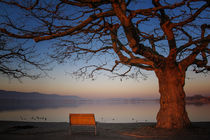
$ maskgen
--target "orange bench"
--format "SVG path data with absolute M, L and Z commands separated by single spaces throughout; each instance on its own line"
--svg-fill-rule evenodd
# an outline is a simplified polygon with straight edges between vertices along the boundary
M 69 114 L 70 132 L 71 131 L 72 133 L 72 126 L 94 126 L 95 130 L 94 133 L 95 131 L 95 136 L 96 134 L 96 124 L 94 114 Z

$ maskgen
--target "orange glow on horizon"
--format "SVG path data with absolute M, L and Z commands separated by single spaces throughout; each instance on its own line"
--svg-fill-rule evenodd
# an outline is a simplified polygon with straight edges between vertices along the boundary
M 71 79 L 70 77 L 60 74 L 55 80 L 49 79 L 40 79 L 36 80 L 24 79 L 22 83 L 15 81 L 10 81 L 6 78 L 0 77 L 0 89 L 5 90 L 13 91 L 28 92 L 37 92 L 51 94 L 70 95 L 74 95 L 86 98 L 134 98 L 138 97 L 143 98 L 158 98 L 159 96 L 158 81 L 156 77 L 152 75 L 146 80 L 141 80 L 138 82 L 132 79 L 120 81 L 121 80 L 112 80 L 104 79 L 100 78 L 94 81 L 88 80 L 83 81 Z M 186 78 L 185 91 L 187 96 L 198 94 L 206 95 L 210 94 L 209 84 L 210 80 L 210 76 L 203 77 L 205 76 L 198 76 L 194 78 L 187 80 Z M 192 76 L 195 77 L 195 75 Z

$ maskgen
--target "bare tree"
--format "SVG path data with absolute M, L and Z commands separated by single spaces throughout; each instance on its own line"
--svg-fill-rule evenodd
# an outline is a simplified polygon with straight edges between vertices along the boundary
M 0 34 L 0 74 L 6 76 L 10 79 L 14 78 L 19 80 L 21 82 L 22 77 L 26 77 L 31 79 L 35 79 L 49 75 L 45 72 L 49 70 L 50 70 L 48 63 L 46 60 L 42 60 L 36 52 L 35 48 L 32 46 L 26 48 L 23 44 L 27 42 L 19 42 L 6 36 L 2 34 Z
M 186 72 L 191 65 L 196 73 L 210 71 L 208 63 L 210 51 L 209 44 L 210 39 L 209 30 L 209 8 L 210 4 L 209 0 L 182 0 L 176 1 L 158 0 L 146 1 L 118 0 L 71 0 L 43 1 L 37 0 L 33 2 L 29 1 L 1 0 L 1 5 L 3 5 L 8 9 L 15 8 L 19 12 L 15 13 L 9 12 L 2 15 L 0 31 L 12 37 L 26 39 L 32 39 L 36 42 L 53 39 L 58 41 L 57 46 L 52 57 L 56 59 L 61 63 L 69 59 L 75 61 L 82 60 L 91 62 L 91 65 L 85 65 L 75 73 L 79 76 L 87 76 L 92 78 L 96 72 L 100 70 L 109 71 L 119 76 L 126 76 L 135 77 L 141 72 L 140 69 L 154 71 L 159 81 L 160 103 L 160 110 L 157 116 L 157 127 L 162 128 L 183 128 L 189 126 L 190 122 L 185 107 L 185 94 L 184 89 Z M 98 64 L 90 58 L 99 58 Z M 127 67 L 126 71 L 122 72 L 122 65 Z M 137 73 L 132 73 L 135 67 Z

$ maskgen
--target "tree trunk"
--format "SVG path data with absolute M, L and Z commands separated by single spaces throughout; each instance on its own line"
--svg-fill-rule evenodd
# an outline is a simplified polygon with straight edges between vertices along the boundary
M 189 126 L 190 125 L 190 121 L 187 114 L 185 107 L 185 96 L 184 87 L 183 89 L 185 82 L 185 70 L 180 70 L 179 66 L 175 64 L 173 66 L 169 66 L 165 65 L 165 67 L 157 70 L 155 71 L 159 81 L 159 91 L 161 96 L 160 99 L 160 109 L 157 115 L 157 122 L 156 127 L 159 128 L 185 128 Z

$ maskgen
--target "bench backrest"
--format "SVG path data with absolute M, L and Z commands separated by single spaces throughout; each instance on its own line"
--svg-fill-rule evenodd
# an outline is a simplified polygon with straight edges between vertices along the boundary
M 70 125 L 96 125 L 94 114 L 69 114 L 69 117 Z

